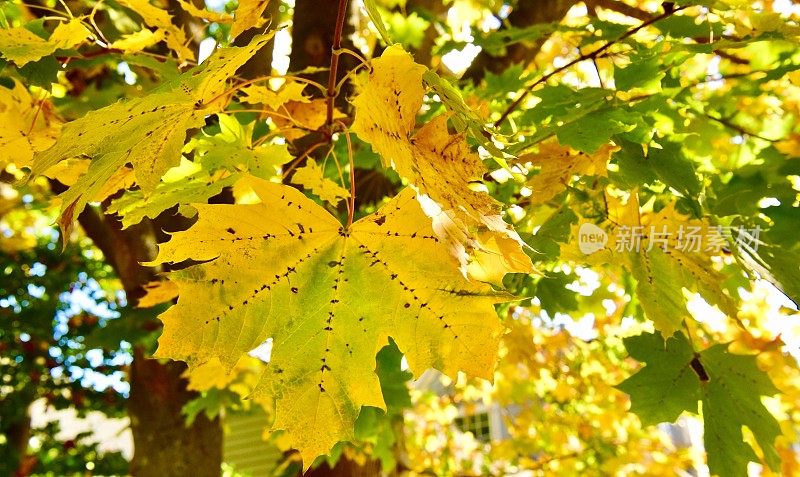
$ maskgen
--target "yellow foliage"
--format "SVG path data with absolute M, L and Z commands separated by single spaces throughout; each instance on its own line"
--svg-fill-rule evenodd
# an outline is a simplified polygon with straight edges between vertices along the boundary
M 231 29 L 231 37 L 235 38 L 241 33 L 251 28 L 260 27 L 267 20 L 261 17 L 270 0 L 239 0 L 237 9 L 234 14 L 234 20 Z
M 28 167 L 35 153 L 48 148 L 54 143 L 60 131 L 61 121 L 55 114 L 53 106 L 48 99 L 35 99 L 21 83 L 15 81 L 12 90 L 0 86 L 0 169 L 9 163 L 19 168 Z
M 43 39 L 24 27 L 18 27 L 7 29 L 0 29 L 0 52 L 6 58 L 21 67 L 28 63 L 33 62 L 53 53 L 59 49 L 68 49 L 73 48 L 85 42 L 90 35 L 90 33 L 78 18 L 59 23 L 48 40 Z
M 528 183 L 532 191 L 530 201 L 532 205 L 541 204 L 548 201 L 563 190 L 572 182 L 573 176 L 592 175 L 607 177 L 607 164 L 613 152 L 619 148 L 609 145 L 605 145 L 592 155 L 579 151 L 575 151 L 556 142 L 549 142 L 539 146 L 539 152 L 522 156 L 516 162 L 539 168 L 539 173 L 532 178 Z

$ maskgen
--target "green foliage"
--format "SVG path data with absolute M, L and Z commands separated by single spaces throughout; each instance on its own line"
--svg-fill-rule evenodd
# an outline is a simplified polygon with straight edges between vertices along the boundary
M 698 413 L 697 401 L 702 402 L 702 414 L 705 427 L 705 447 L 708 454 L 708 464 L 712 473 L 728 476 L 747 476 L 747 462 L 759 460 L 752 448 L 742 440 L 742 427 L 746 426 L 753 434 L 770 467 L 777 471 L 780 461 L 773 442 L 781 432 L 777 421 L 761 402 L 761 396 L 771 396 L 779 391 L 757 366 L 755 356 L 731 354 L 727 349 L 727 345 L 717 344 L 699 353 L 692 350 L 690 343 L 683 334 L 678 333 L 665 341 L 660 334 L 645 334 L 625 339 L 625 345 L 632 357 L 647 364 L 643 369 L 619 385 L 619 389 L 631 395 L 631 410 L 637 413 L 646 425 L 665 421 L 674 422 L 683 411 Z

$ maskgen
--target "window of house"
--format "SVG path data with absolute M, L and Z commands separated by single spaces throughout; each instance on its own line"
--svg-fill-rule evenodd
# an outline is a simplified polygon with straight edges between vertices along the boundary
M 486 411 L 474 414 L 457 417 L 454 422 L 460 431 L 465 432 L 471 432 L 478 441 L 487 442 L 490 440 L 490 424 L 489 415 Z

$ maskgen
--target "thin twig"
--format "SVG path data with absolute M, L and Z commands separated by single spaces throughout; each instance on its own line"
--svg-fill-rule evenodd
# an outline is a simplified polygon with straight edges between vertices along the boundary
M 641 30 L 659 21 L 669 17 L 676 13 L 689 7 L 690 6 L 682 6 L 665 12 L 642 23 L 638 26 L 629 30 L 619 37 L 613 40 L 608 41 L 602 46 L 588 53 L 582 55 L 544 75 L 527 87 L 513 103 L 506 109 L 498 120 L 494 123 L 494 127 L 498 127 L 528 96 L 536 87 L 544 83 L 554 76 L 587 59 L 593 59 L 610 48 L 612 46 L 632 36 Z
M 326 141 L 322 141 L 316 143 L 311 146 L 301 155 L 291 162 L 287 168 L 283 172 L 282 176 L 285 178 L 293 171 L 302 160 L 310 155 L 314 151 L 320 147 L 329 143 Z
M 341 42 L 346 14 L 348 0 L 339 0 L 337 19 L 332 46 L 332 51 L 331 64 L 329 72 L 328 86 L 326 95 L 327 103 L 327 108 L 326 125 L 329 129 L 333 124 L 334 101 L 337 95 L 336 86 L 336 81 L 338 69 L 339 57 L 341 54 Z
M 720 124 L 721 125 L 738 133 L 743 136 L 748 136 L 772 143 L 780 141 L 780 139 L 771 139 L 749 131 L 742 127 L 733 123 L 726 119 L 716 117 L 708 113 L 692 110 L 692 111 Z
M 349 131 L 343 127 L 348 149 L 349 168 L 350 180 L 350 195 L 348 207 L 348 220 L 347 225 L 348 229 L 352 225 L 355 209 L 355 171 L 353 155 L 353 150 Z

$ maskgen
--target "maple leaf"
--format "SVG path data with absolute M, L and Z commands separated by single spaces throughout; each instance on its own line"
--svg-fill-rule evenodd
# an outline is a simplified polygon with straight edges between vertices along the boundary
M 341 199 L 345 199 L 349 197 L 350 193 L 335 182 L 325 177 L 323 169 L 312 160 L 309 160 L 305 166 L 298 169 L 292 177 L 292 183 L 301 185 L 325 201 L 330 203 L 335 206 Z
M 27 167 L 34 156 L 35 152 L 46 149 L 54 143 L 60 131 L 61 121 L 53 112 L 53 105 L 47 100 L 34 98 L 23 85 L 15 80 L 11 89 L 0 87 L 0 167 L 6 162 L 11 162 L 18 168 Z
M 200 136 L 192 139 L 183 151 L 194 153 L 196 159 L 209 171 L 225 169 L 231 172 L 247 172 L 257 177 L 268 179 L 275 177 L 282 165 L 289 162 L 292 158 L 286 145 L 270 144 L 265 144 L 254 146 L 252 139 L 255 122 L 244 125 L 239 123 L 232 115 L 218 114 L 220 132 L 210 136 Z
M 625 345 L 632 357 L 648 365 L 616 387 L 631 396 L 631 411 L 637 413 L 645 425 L 666 421 L 674 422 L 683 411 L 697 413 L 697 401 L 702 402 L 702 411 L 705 428 L 704 439 L 710 472 L 723 476 L 747 476 L 747 462 L 759 460 L 751 447 L 744 441 L 741 426 L 747 426 L 753 434 L 765 457 L 767 464 L 774 470 L 778 469 L 780 461 L 773 442 L 781 433 L 779 424 L 761 402 L 761 396 L 773 395 L 779 391 L 758 367 L 754 356 L 732 354 L 727 349 L 728 345 L 718 344 L 698 353 L 694 352 L 687 338 L 679 332 L 665 341 L 660 334 L 647 333 L 624 339 Z
M 580 175 L 588 175 L 607 176 L 607 164 L 616 148 L 610 145 L 605 145 L 592 155 L 579 151 L 574 151 L 570 148 L 554 142 L 549 142 L 539 146 L 539 151 L 534 154 L 528 154 L 520 157 L 516 162 L 522 164 L 529 164 L 540 169 L 538 173 L 527 182 L 532 190 L 530 201 L 532 205 L 542 204 L 550 200 L 567 187 L 572 181 L 573 176 Z
M 248 29 L 261 26 L 266 20 L 261 16 L 270 0 L 239 0 L 237 9 L 235 10 L 233 24 L 231 28 L 231 37 L 234 38 Z
M 156 7 L 150 4 L 148 0 L 119 0 L 119 3 L 129 8 L 141 16 L 145 24 L 149 26 L 157 29 L 157 34 L 162 35 L 167 46 L 177 54 L 179 59 L 184 60 L 195 60 L 195 53 L 187 46 L 189 42 L 184 31 L 173 23 L 170 15 L 166 9 Z
M 677 211 L 673 201 L 657 212 L 640 214 L 637 194 L 631 194 L 626 204 L 606 192 L 605 199 L 609 220 L 601 224 L 608 235 L 607 241 L 599 250 L 588 255 L 578 250 L 578 225 L 573 226 L 571 243 L 561 246 L 561 256 L 564 260 L 600 266 L 611 263 L 620 265 L 631 272 L 637 284 L 636 295 L 647 316 L 662 333 L 670 335 L 680 328 L 688 313 L 683 288 L 698 292 L 712 305 L 717 305 L 721 311 L 736 321 L 738 312 L 734 299 L 723 290 L 725 276 L 714 267 L 711 251 L 701 247 L 699 241 L 693 245 L 689 239 L 690 233 L 696 237 L 702 237 L 708 243 L 722 240 L 716 229 L 702 220 L 691 218 Z
M 24 27 L 17 27 L 6 29 L 0 29 L 0 52 L 7 59 L 14 62 L 17 66 L 21 67 L 28 63 L 33 62 L 53 53 L 59 49 L 68 49 L 76 47 L 86 41 L 90 33 L 77 17 L 76 18 L 59 24 L 47 40 L 40 37 Z
M 158 185 L 164 172 L 178 163 L 188 129 L 203 125 L 207 115 L 219 112 L 225 103 L 217 99 L 225 91 L 226 80 L 260 48 L 269 40 L 268 36 L 256 36 L 248 46 L 219 49 L 205 62 L 157 88 L 145 96 L 114 104 L 92 112 L 64 126 L 61 137 L 54 146 L 36 155 L 31 168 L 33 174 L 39 174 L 63 160 L 79 156 L 87 156 L 93 159 L 88 172 L 62 195 L 63 203 L 59 223 L 64 230 L 68 230 L 74 218 L 103 186 L 127 163 L 132 163 L 137 182 L 146 196 Z
M 241 95 L 240 102 L 251 104 L 264 104 L 273 110 L 277 110 L 283 105 L 291 101 L 302 103 L 311 102 L 303 93 L 306 85 L 307 84 L 295 81 L 290 81 L 281 86 L 276 92 L 264 85 L 250 85 L 240 90 Z
M 416 377 L 432 366 L 453 377 L 457 371 L 490 379 L 502 328 L 492 305 L 509 300 L 511 296 L 493 290 L 489 285 L 465 279 L 443 243 L 433 233 L 430 222 L 414 199 L 414 192 L 407 188 L 374 214 L 359 220 L 347 230 L 330 214 L 295 189 L 253 178 L 250 185 L 263 203 L 250 205 L 196 205 L 200 220 L 188 231 L 175 234 L 160 250 L 156 263 L 180 262 L 188 259 L 206 262 L 169 275 L 181 290 L 178 304 L 160 316 L 164 329 L 156 356 L 182 360 L 195 367 L 216 358 L 229 370 L 241 356 L 272 338 L 272 356 L 258 391 L 276 398 L 276 429 L 286 429 L 293 446 L 300 450 L 307 467 L 316 456 L 327 453 L 336 442 L 353 438 L 353 426 L 362 406 L 385 408 L 375 368 L 375 354 L 393 337 Z
M 475 267 L 482 268 L 490 256 L 497 256 L 501 262 L 515 266 L 505 272 L 533 272 L 532 265 L 522 251 L 523 243 L 512 227 L 504 222 L 500 215 L 500 204 L 487 194 L 473 190 L 469 184 L 480 180 L 487 171 L 477 154 L 471 152 L 463 133 L 451 135 L 447 127 L 448 115 L 439 115 L 423 126 L 414 134 L 417 113 L 422 105 L 424 94 L 423 78 L 426 68 L 414 62 L 411 56 L 398 45 L 393 45 L 385 50 L 381 57 L 372 61 L 372 71 L 364 84 L 359 85 L 359 94 L 353 99 L 357 114 L 351 129 L 363 140 L 369 143 L 381 157 L 385 166 L 393 168 L 412 185 L 419 195 L 429 198 L 439 207 L 425 209 L 434 220 L 436 233 L 450 244 L 452 253 L 460 260 L 463 269 L 466 273 L 470 251 L 485 250 L 478 235 L 482 230 L 515 241 L 517 246 L 495 249 L 496 255 L 489 253 Z M 505 252 L 515 255 L 517 259 L 510 259 Z M 486 272 L 493 275 L 497 272 Z

